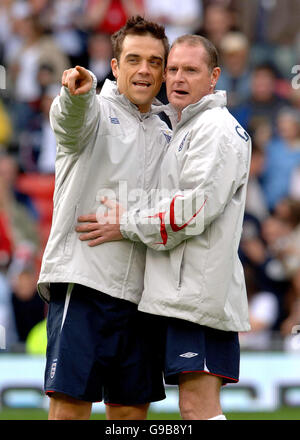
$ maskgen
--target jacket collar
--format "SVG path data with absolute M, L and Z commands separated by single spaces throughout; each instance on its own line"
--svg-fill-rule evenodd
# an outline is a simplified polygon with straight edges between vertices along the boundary
M 122 106 L 123 108 L 131 113 L 136 115 L 143 119 L 147 118 L 152 114 L 157 114 L 165 110 L 165 107 L 156 97 L 153 101 L 149 112 L 145 113 L 141 113 L 136 105 L 131 102 L 125 95 L 120 93 L 118 89 L 116 81 L 112 81 L 108 79 L 106 79 L 100 93 L 100 95 L 107 99 L 115 102 Z
M 227 102 L 226 91 L 220 90 L 216 90 L 213 94 L 205 95 L 201 100 L 196 103 L 190 105 L 183 109 L 181 116 L 181 120 L 178 122 L 178 116 L 177 112 L 171 104 L 168 104 L 164 109 L 165 112 L 169 117 L 171 121 L 173 129 L 184 124 L 195 115 L 203 112 L 209 109 L 217 107 L 222 107 L 226 106 Z

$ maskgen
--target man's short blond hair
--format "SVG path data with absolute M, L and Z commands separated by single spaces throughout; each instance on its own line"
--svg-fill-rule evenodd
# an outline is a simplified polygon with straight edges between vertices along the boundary
M 171 49 L 176 45 L 185 44 L 196 47 L 197 46 L 202 46 L 205 50 L 207 54 L 207 64 L 210 71 L 211 71 L 216 67 L 218 67 L 219 63 L 219 57 L 218 52 L 216 48 L 212 42 L 203 36 L 197 35 L 186 34 L 177 38 L 172 44 Z

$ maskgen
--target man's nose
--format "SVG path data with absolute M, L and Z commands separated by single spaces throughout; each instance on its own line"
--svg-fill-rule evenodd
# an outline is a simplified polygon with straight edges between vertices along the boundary
M 180 83 L 184 81 L 183 74 L 182 70 L 180 69 L 179 68 L 176 72 L 174 79 L 175 81 Z
M 148 74 L 150 71 L 148 62 L 145 60 L 143 60 L 140 64 L 139 69 L 139 73 L 146 74 Z

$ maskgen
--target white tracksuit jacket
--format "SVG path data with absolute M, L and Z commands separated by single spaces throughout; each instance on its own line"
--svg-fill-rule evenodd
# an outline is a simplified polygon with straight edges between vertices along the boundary
M 238 256 L 238 248 L 241 235 L 247 184 L 250 162 L 251 141 L 249 136 L 228 111 L 226 107 L 226 91 L 217 91 L 184 109 L 181 120 L 174 128 L 173 136 L 160 170 L 160 188 L 170 191 L 170 195 L 162 197 L 158 204 L 153 203 L 150 208 L 128 212 L 122 216 L 121 231 L 124 237 L 146 243 L 148 247 L 146 260 L 145 287 L 138 309 L 154 314 L 175 317 L 218 329 L 230 331 L 249 331 L 247 297 L 243 269 Z
M 51 124 L 57 140 L 56 177 L 54 197 L 54 208 L 51 232 L 44 254 L 38 284 L 39 294 L 49 302 L 49 282 L 69 282 L 82 284 L 115 297 L 138 303 L 142 294 L 146 251 L 145 244 L 122 241 L 107 243 L 92 248 L 78 238 L 79 234 L 75 232 L 78 216 L 96 212 L 100 204 L 100 197 L 106 194 L 109 198 L 128 199 L 128 208 L 139 204 L 138 190 L 148 191 L 158 184 L 159 166 L 167 148 L 171 132 L 155 113 L 162 111 L 158 101 L 153 104 L 150 113 L 142 114 L 124 95 L 120 95 L 114 82 L 106 80 L 100 95 L 96 95 L 96 78 L 94 78 L 92 91 L 80 96 L 71 96 L 67 88 L 62 87 L 60 96 L 55 98 L 50 111 Z

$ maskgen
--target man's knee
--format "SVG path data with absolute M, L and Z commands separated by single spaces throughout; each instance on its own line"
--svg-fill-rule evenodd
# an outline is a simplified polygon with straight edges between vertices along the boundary
M 149 406 L 149 403 L 145 404 L 131 406 L 117 405 L 119 406 L 110 405 L 106 405 L 106 416 L 107 420 L 144 420 L 147 418 L 147 414 Z
M 51 420 L 88 420 L 90 416 L 91 411 L 92 403 L 79 400 L 71 397 L 64 394 L 55 392 L 51 395 L 50 400 L 50 405 L 48 419 Z

